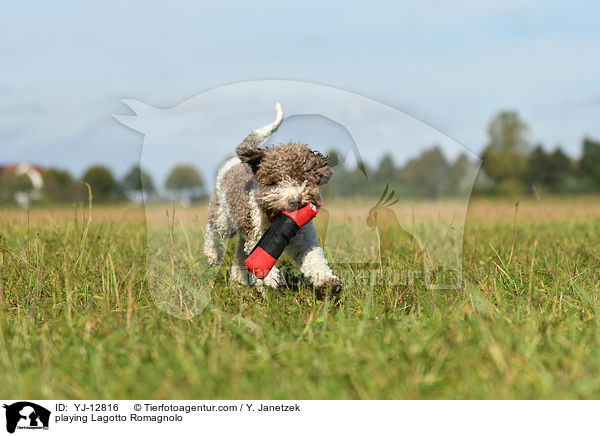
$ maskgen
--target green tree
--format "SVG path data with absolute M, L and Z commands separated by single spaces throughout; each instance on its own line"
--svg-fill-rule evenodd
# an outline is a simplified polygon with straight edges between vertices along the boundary
M 557 147 L 552 153 L 547 156 L 547 166 L 548 170 L 544 182 L 552 191 L 559 192 L 563 190 L 565 181 L 573 172 L 573 163 L 569 157 L 564 153 L 560 147 Z
M 147 196 L 155 193 L 155 188 L 151 176 L 138 165 L 134 165 L 124 177 L 122 183 L 123 188 L 129 193 L 139 193 L 143 190 Z
M 585 179 L 586 182 L 590 184 L 593 189 L 600 189 L 600 143 L 589 138 L 585 138 L 583 142 L 583 150 L 581 159 L 579 165 L 579 172 L 581 177 Z
M 548 157 L 541 145 L 537 145 L 528 157 L 527 169 L 527 173 L 525 178 L 528 184 L 534 185 L 542 184 L 546 178 L 546 174 L 548 163 Z
M 196 168 L 190 165 L 178 165 L 171 170 L 165 182 L 165 187 L 171 191 L 182 191 L 188 195 L 193 195 L 198 193 L 204 186 L 204 182 L 200 174 Z
M 114 177 L 111 171 L 107 168 L 103 166 L 91 166 L 84 174 L 82 178 L 82 182 L 88 183 L 91 187 L 94 200 L 100 202 L 122 198 L 122 194 L 121 187 Z
M 419 157 L 411 160 L 407 163 L 401 171 L 399 177 L 402 186 L 406 194 L 416 196 L 437 196 L 446 192 L 448 187 L 448 175 L 449 165 L 441 150 L 438 146 L 434 147 L 424 151 Z
M 462 153 L 448 169 L 448 193 L 454 195 L 467 193 L 472 187 L 471 185 L 476 168 L 473 163 L 471 163 L 466 154 Z
M 496 185 L 497 191 L 501 193 L 512 193 L 521 191 L 523 187 L 523 180 L 527 171 L 527 156 L 529 152 L 528 125 L 520 119 L 518 113 L 513 111 L 502 111 L 492 119 L 488 127 L 488 142 L 482 157 L 482 165 L 487 175 Z
M 30 194 L 34 187 L 32 183 L 30 177 L 25 174 L 18 175 L 12 172 L 0 179 L 0 204 L 15 204 L 15 195 L 18 193 L 25 193 Z
M 32 191 L 34 187 L 31 180 L 29 176 L 25 174 L 18 175 L 13 173 L 8 176 L 7 181 L 9 185 L 13 188 L 15 192 L 25 192 L 27 193 Z
M 43 181 L 43 193 L 45 201 L 56 202 L 66 202 L 75 200 L 77 195 L 77 187 L 68 171 L 55 168 L 49 168 L 42 173 Z
M 345 196 L 366 195 L 370 194 L 369 189 L 373 187 L 366 183 L 367 179 L 363 171 L 369 171 L 365 165 L 359 167 L 349 167 L 345 165 L 346 159 L 349 157 L 348 152 L 344 155 L 335 150 L 330 150 L 327 154 L 329 158 L 329 165 L 333 171 L 333 176 L 327 184 L 320 187 L 323 198 L 327 198 L 339 196 Z
M 375 192 L 369 192 L 369 188 L 373 188 L 372 184 L 367 183 L 367 179 L 361 169 L 357 167 L 353 168 L 344 168 L 340 171 L 334 168 L 334 176 L 336 179 L 336 185 L 337 189 L 334 194 L 345 196 L 367 195 Z M 367 165 L 363 165 L 363 170 L 368 171 Z
M 553 192 L 559 192 L 567 190 L 566 184 L 568 177 L 572 175 L 573 164 L 570 158 L 558 147 L 551 153 L 546 153 L 539 144 L 529 156 L 527 170 L 526 181 L 534 186 L 545 188 Z
M 374 179 L 379 182 L 390 183 L 397 179 L 397 170 L 391 154 L 387 153 L 382 157 L 379 163 L 378 167 L 374 175 Z

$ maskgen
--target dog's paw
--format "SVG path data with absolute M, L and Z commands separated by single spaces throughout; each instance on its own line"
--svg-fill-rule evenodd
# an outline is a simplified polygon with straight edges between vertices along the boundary
M 248 276 L 250 280 L 254 279 L 254 282 L 251 281 L 250 284 L 255 284 L 259 286 L 266 286 L 274 289 L 280 286 L 282 282 L 279 269 L 277 267 L 273 267 L 266 277 L 263 279 L 257 279 L 252 273 L 248 271 Z
M 230 280 L 242 285 L 246 285 L 251 284 L 250 279 L 251 274 L 247 270 L 247 269 L 240 266 L 234 263 L 231 267 L 230 274 Z
M 264 285 L 274 289 L 278 287 L 280 285 L 279 278 L 277 277 L 273 277 L 269 275 L 264 280 L 263 278 L 262 282 Z
M 316 287 L 317 297 L 323 298 L 329 295 L 333 299 L 337 301 L 339 297 L 344 286 L 344 282 L 339 278 L 334 276 L 328 279 L 320 285 Z

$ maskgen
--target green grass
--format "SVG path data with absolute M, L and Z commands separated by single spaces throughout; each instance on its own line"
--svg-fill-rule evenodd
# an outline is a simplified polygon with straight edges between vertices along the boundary
M 462 290 L 432 291 L 418 283 L 412 286 L 347 287 L 338 306 L 316 298 L 310 289 L 269 291 L 264 299 L 255 288 L 232 286 L 218 279 L 209 305 L 199 315 L 186 320 L 171 316 L 156 307 L 146 274 L 146 228 L 143 221 L 106 213 L 88 226 L 81 216 L 27 220 L 24 212 L 6 212 L 0 219 L 0 398 L 182 398 L 424 399 L 439 398 L 600 398 L 600 257 L 600 223 L 597 216 L 534 216 L 486 221 L 497 213 L 495 202 L 473 208 L 465 230 L 463 266 L 466 284 Z M 200 248 L 196 237 L 202 228 L 191 221 L 187 228 L 193 260 Z M 400 256 L 396 262 L 405 264 L 411 259 Z

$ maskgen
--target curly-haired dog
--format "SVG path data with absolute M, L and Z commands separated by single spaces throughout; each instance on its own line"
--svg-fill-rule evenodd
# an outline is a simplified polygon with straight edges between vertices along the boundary
M 208 220 L 204 250 L 210 264 L 217 265 L 222 260 L 223 250 L 221 239 L 229 239 L 238 233 L 239 237 L 236 253 L 236 260 L 231 268 L 231 278 L 243 284 L 262 283 L 272 287 L 282 284 L 280 272 L 275 266 L 263 280 L 256 279 L 244 266 L 244 261 L 278 213 L 285 210 L 294 210 L 311 202 L 315 205 L 320 199 L 319 185 L 325 184 L 333 174 L 328 164 L 328 158 L 308 148 L 306 144 L 292 142 L 264 148 L 257 147 L 279 127 L 283 119 L 282 107 L 277 103 L 275 121 L 250 133 L 236 149 L 237 156 L 224 163 L 218 171 L 208 210 Z M 300 229 L 298 233 L 290 242 L 285 252 L 296 262 L 302 272 L 321 293 L 337 293 L 342 288 L 342 281 L 333 274 L 317 240 L 317 233 L 313 224 L 309 222 Z

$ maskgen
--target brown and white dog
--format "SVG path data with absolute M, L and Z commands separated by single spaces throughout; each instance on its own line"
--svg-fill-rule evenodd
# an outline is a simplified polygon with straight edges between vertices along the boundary
M 259 148 L 260 144 L 278 129 L 283 119 L 282 107 L 277 103 L 275 121 L 250 133 L 236 149 L 237 156 L 225 162 L 218 171 L 208 209 L 208 221 L 204 246 L 204 251 L 210 265 L 219 265 L 223 256 L 223 246 L 221 240 L 239 236 L 235 260 L 231 268 L 231 279 L 244 284 L 264 284 L 273 287 L 283 284 L 280 272 L 275 266 L 263 280 L 256 279 L 244 266 L 244 261 L 278 213 L 287 210 L 294 210 L 309 203 L 315 204 L 321 200 L 319 186 L 325 184 L 333 174 L 328 164 L 328 158 L 300 143 L 291 143 Z M 306 278 L 322 293 L 338 293 L 342 287 L 342 281 L 334 275 L 317 240 L 317 233 L 313 224 L 309 223 L 301 227 L 284 252 L 292 258 Z

